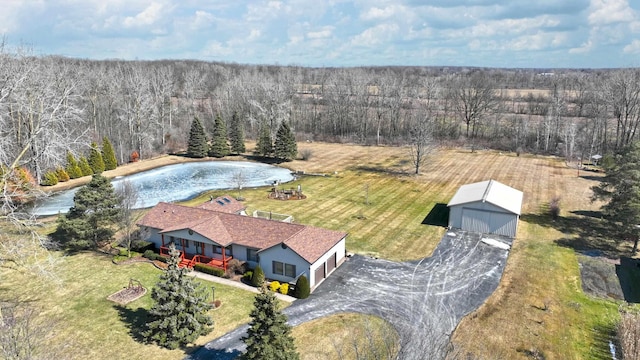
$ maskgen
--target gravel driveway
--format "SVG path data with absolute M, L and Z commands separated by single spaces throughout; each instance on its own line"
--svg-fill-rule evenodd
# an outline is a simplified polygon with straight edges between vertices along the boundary
M 436 359 L 444 357 L 449 336 L 463 316 L 478 308 L 496 288 L 500 280 L 509 251 L 481 242 L 482 238 L 489 238 L 511 245 L 512 239 L 491 235 L 484 235 L 455 230 L 446 233 L 431 257 L 412 262 L 395 262 L 356 255 L 350 258 L 320 285 L 308 299 L 296 301 L 284 311 L 293 326 L 322 317 L 342 312 L 352 312 L 376 315 L 391 323 L 398 332 L 401 340 L 400 359 Z M 247 331 L 245 325 L 207 344 L 188 359 L 232 359 L 245 349 L 239 338 Z

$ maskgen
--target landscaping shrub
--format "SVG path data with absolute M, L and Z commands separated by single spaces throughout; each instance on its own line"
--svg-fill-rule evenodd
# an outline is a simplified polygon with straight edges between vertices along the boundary
M 277 292 L 278 291 L 280 287 L 280 283 L 277 281 L 272 281 L 269 286 L 271 291 L 273 292 Z
M 65 182 L 70 180 L 70 177 L 64 168 L 58 167 L 55 172 L 59 182 Z
M 41 185 L 46 186 L 52 186 L 57 184 L 58 183 L 58 179 L 55 171 L 49 171 L 44 174 L 44 178 L 41 182 Z
M 250 282 L 252 278 L 253 274 L 253 272 L 251 271 L 246 271 L 243 275 L 243 279 L 245 279 L 245 280 Z
M 289 284 L 287 283 L 282 283 L 279 288 L 279 292 L 282 294 L 287 295 L 289 290 Z
M 208 265 L 198 263 L 194 265 L 194 270 L 219 277 L 223 277 L 225 275 L 225 271 L 222 269 Z
M 119 248 L 118 251 L 118 255 L 121 256 L 128 256 L 128 250 L 125 248 Z
M 242 274 L 245 270 L 243 262 L 237 259 L 233 259 L 228 262 L 227 267 L 227 271 L 228 271 L 232 274 Z
M 301 275 L 298 279 L 295 286 L 294 296 L 297 298 L 301 299 L 305 299 L 309 297 L 310 293 L 310 287 L 309 282 L 305 275 Z
M 144 257 L 151 260 L 155 260 L 157 256 L 157 254 L 152 250 L 146 250 L 145 252 L 144 250 L 143 257 Z
M 154 243 L 148 241 L 138 240 L 137 241 L 133 241 L 131 245 L 131 250 L 134 251 L 138 252 L 145 253 L 149 250 L 153 251 L 154 253 L 155 247 Z
M 254 270 L 253 275 L 251 279 L 251 282 L 252 286 L 257 287 L 261 287 L 265 280 L 265 276 L 263 271 L 259 264 L 258 264 Z
M 162 262 L 167 263 L 169 259 L 169 257 L 163 255 L 157 254 L 156 253 L 156 258 L 153 260 L 158 260 Z

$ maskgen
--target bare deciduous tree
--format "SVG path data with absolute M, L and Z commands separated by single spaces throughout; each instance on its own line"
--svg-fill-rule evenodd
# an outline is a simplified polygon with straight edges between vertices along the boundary
M 127 249 L 128 257 L 131 257 L 131 247 L 136 226 L 136 222 L 140 219 L 141 214 L 136 215 L 134 210 L 139 198 L 139 194 L 133 183 L 127 180 L 123 180 L 116 189 L 116 197 L 117 195 L 120 203 L 120 210 L 118 222 L 120 228 L 123 233 L 122 243 L 124 243 Z

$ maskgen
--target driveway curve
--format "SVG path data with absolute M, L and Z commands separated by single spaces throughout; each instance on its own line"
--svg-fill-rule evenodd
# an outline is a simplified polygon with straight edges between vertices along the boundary
M 411 262 L 395 262 L 356 255 L 350 258 L 320 285 L 308 299 L 296 301 L 284 311 L 293 326 L 322 317 L 344 312 L 351 312 L 375 315 L 384 319 L 394 326 L 400 337 L 400 359 L 439 359 L 445 356 L 450 334 L 465 315 L 478 308 L 497 287 L 503 272 L 508 254 L 508 250 L 481 240 L 492 239 L 511 246 L 512 239 L 492 235 L 471 233 L 458 230 L 453 230 L 446 233 L 431 257 Z M 246 349 L 240 339 L 246 332 L 248 326 L 244 325 L 209 343 L 188 358 L 193 360 L 216 359 L 233 359 Z

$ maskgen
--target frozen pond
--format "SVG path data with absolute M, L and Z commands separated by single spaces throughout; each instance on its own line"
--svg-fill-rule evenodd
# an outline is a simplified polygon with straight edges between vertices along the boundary
M 132 183 L 138 192 L 138 201 L 135 208 L 145 208 L 153 206 L 160 202 L 168 202 L 186 200 L 206 191 L 214 189 L 236 189 L 238 184 L 233 181 L 234 174 L 242 173 L 246 179 L 243 187 L 257 187 L 271 184 L 275 181 L 286 182 L 293 180 L 290 170 L 260 163 L 229 161 L 208 161 L 206 162 L 194 162 L 170 165 L 127 176 L 119 177 L 112 180 L 114 186 L 117 190 L 125 179 Z M 32 214 L 40 216 L 66 213 L 73 204 L 74 195 L 79 187 L 57 193 L 43 200 L 32 210 Z

